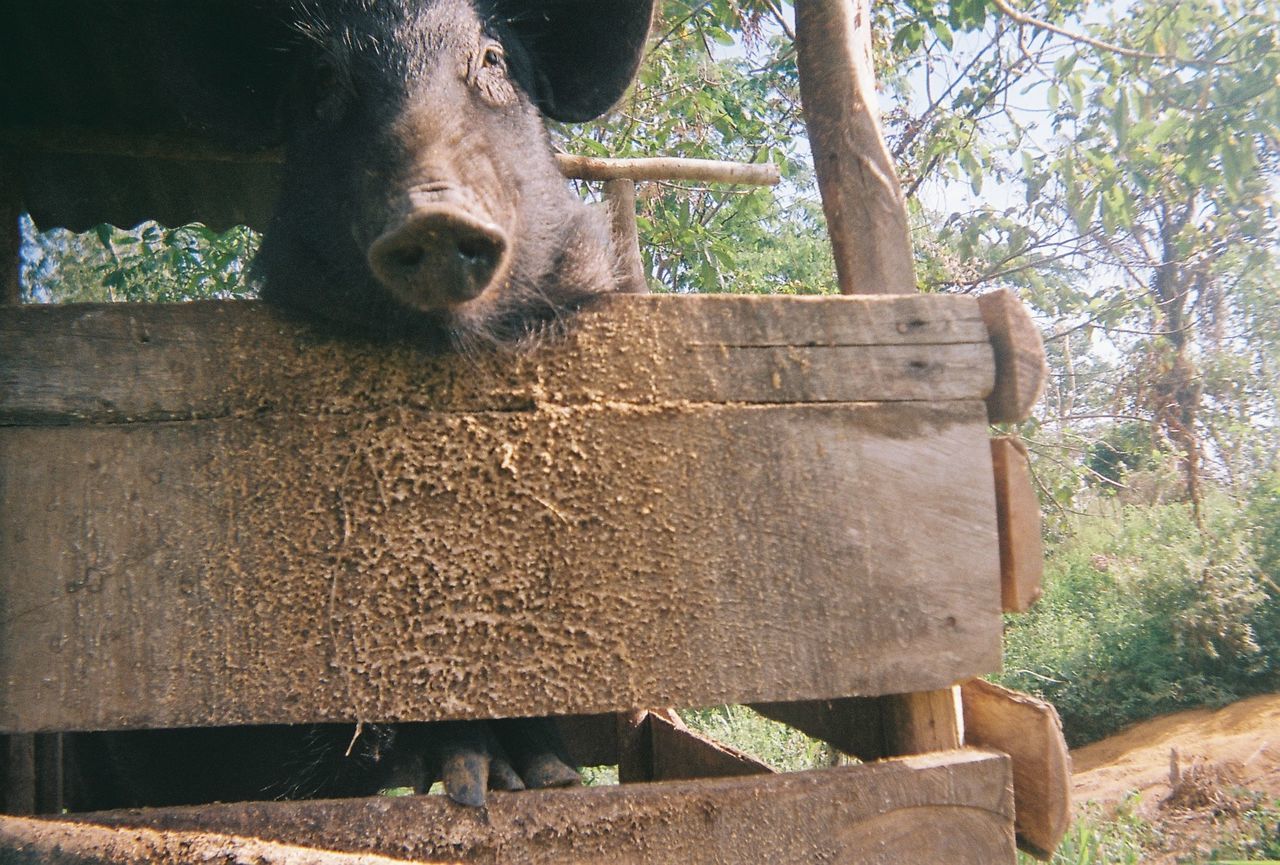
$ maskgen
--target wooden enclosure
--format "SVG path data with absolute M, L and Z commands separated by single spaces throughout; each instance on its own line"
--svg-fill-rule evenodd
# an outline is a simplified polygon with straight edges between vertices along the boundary
M 964 751 L 781 777 L 656 715 L 626 715 L 634 707 L 747 703 L 868 760 L 961 745 L 953 684 L 999 668 L 1002 582 L 1028 553 L 1001 562 L 1009 514 L 998 508 L 987 418 L 1015 412 L 1017 365 L 997 300 L 918 295 L 845 298 L 617 296 L 582 316 L 568 337 L 522 354 L 462 357 L 330 339 L 252 302 L 0 308 L 0 732 L 21 733 L 254 723 L 353 722 L 558 715 L 580 764 L 618 763 L 623 780 L 663 783 L 494 797 L 483 821 L 438 799 L 228 806 L 79 818 L 75 824 L 0 820 L 0 846 L 78 862 L 189 861 L 260 839 L 268 862 L 289 862 L 299 849 L 429 860 L 502 861 L 512 850 L 530 861 L 661 861 L 689 850 L 692 862 L 754 862 L 753 850 L 787 861 L 893 861 L 947 839 L 964 839 L 955 861 L 1011 862 L 1015 824 L 1009 760 L 996 752 Z

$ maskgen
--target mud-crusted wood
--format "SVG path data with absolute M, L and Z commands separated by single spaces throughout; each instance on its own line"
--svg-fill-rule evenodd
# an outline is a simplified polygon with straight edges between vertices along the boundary
M 1033 485 L 1027 448 L 1015 435 L 992 438 L 991 444 L 995 484 L 1000 551 L 1003 610 L 1007 613 L 1022 613 L 1030 609 L 1042 595 L 1044 560 L 1039 501 Z
M 0 589 L 6 626 L 0 633 L 0 729 L 17 731 L 327 720 L 394 720 L 601 712 L 628 705 L 697 705 L 925 690 L 998 668 L 1000 611 L 993 489 L 983 404 L 975 401 L 940 404 L 553 407 L 531 412 L 434 413 L 403 405 L 343 415 L 301 417 L 276 413 L 205 421 L 0 429 Z
M 962 684 L 966 744 L 1001 751 L 1011 756 L 1018 842 L 1020 846 L 1036 857 L 1048 861 L 1064 837 L 1071 820 L 1071 762 L 1057 711 L 1052 705 L 1036 698 L 979 679 Z
M 989 330 L 996 357 L 997 372 L 995 387 L 987 398 L 991 423 L 1017 423 L 1029 417 L 1042 390 L 1047 373 L 1046 359 L 1040 334 L 1024 305 L 1010 291 L 1001 289 L 978 297 L 984 322 Z
M 1011 865 L 1015 862 L 1008 758 L 986 752 L 964 751 L 795 774 L 492 795 L 486 809 L 462 809 L 437 796 L 338 802 L 266 803 L 104 814 L 49 822 L 0 818 L 0 859 L 25 843 L 28 851 L 109 852 L 102 859 L 34 860 L 57 863 L 204 863 L 201 835 L 252 837 L 257 841 L 343 853 L 373 853 L 410 861 L 489 863 L 698 863 L 704 865 L 769 862 L 806 863 L 858 862 L 869 865 L 940 860 L 959 865 Z M 137 838 L 139 856 L 128 858 L 129 838 Z M 263 856 L 264 865 L 292 863 Z
M 872 23 L 869 0 L 795 0 L 796 36 L 800 91 L 841 290 L 843 294 L 904 293 L 915 291 L 916 285 L 906 207 L 892 159 L 882 135 L 877 106 L 877 91 L 871 55 Z
M 971 300 L 912 297 L 807 301 L 622 297 L 591 315 L 568 345 L 504 359 L 434 358 L 407 349 L 330 343 L 251 304 L 0 311 L 0 424 L 0 444 L 0 729 L 18 731 L 232 723 L 596 713 L 630 706 L 808 699 L 934 689 L 998 666 L 1000 629 L 993 484 L 985 433 L 984 376 L 937 360 L 938 351 L 990 349 L 963 341 L 982 331 Z M 955 401 L 823 402 L 885 390 L 882 366 L 848 367 L 821 354 L 830 348 L 877 351 L 884 340 L 940 372 L 908 377 L 936 400 L 968 376 Z M 775 380 L 749 358 L 764 351 L 779 359 Z
M 526 410 L 542 404 L 656 403 L 674 401 L 752 403 L 969 400 L 985 398 L 994 380 L 994 360 L 975 300 L 963 297 L 816 298 L 619 296 L 582 315 L 580 329 L 561 346 L 516 357 L 478 358 L 434 357 L 406 347 L 330 341 L 251 302 L 211 302 L 183 305 L 83 305 L 0 308 L 0 424 L 185 420 L 264 412 L 351 413 L 390 403 L 436 412 Z

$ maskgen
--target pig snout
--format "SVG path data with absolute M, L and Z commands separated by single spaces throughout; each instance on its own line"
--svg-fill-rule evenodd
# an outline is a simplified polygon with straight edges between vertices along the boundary
M 504 231 L 497 225 L 460 205 L 449 203 L 431 203 L 414 206 L 394 220 L 368 249 L 368 265 L 376 279 L 408 305 L 424 310 L 457 306 L 480 296 L 504 274 L 510 244 Z

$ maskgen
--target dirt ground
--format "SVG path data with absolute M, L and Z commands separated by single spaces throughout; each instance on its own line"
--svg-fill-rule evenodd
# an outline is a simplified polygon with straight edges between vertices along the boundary
M 1080 809 L 1092 802 L 1109 811 L 1137 792 L 1136 813 L 1154 827 L 1157 844 L 1165 853 L 1144 862 L 1163 863 L 1194 861 L 1235 830 L 1240 813 L 1261 801 L 1275 807 L 1280 800 L 1280 694 L 1257 696 L 1217 710 L 1199 709 L 1168 715 L 1130 727 L 1115 736 L 1073 751 L 1073 799 Z

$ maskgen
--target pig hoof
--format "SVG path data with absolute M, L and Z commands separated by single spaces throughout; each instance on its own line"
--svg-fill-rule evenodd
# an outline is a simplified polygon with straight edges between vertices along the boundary
M 541 788 L 573 786 L 581 783 L 581 777 L 568 763 L 564 746 L 554 722 L 549 718 L 504 719 L 492 722 L 496 734 L 526 787 L 533 789 Z
M 446 722 L 433 725 L 433 745 L 446 794 L 454 801 L 465 806 L 480 807 L 485 804 L 488 790 L 515 790 L 572 786 L 581 783 L 580 775 L 568 763 L 558 731 L 551 719 L 513 719 L 489 722 Z

